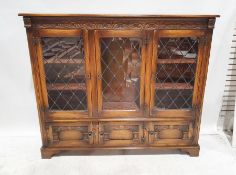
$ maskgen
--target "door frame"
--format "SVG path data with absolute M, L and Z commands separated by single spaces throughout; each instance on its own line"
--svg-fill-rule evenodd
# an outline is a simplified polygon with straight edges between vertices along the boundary
M 96 67 L 97 87 L 97 106 L 98 116 L 101 117 L 125 117 L 129 116 L 142 117 L 144 112 L 144 106 L 145 100 L 144 91 L 145 73 L 146 61 L 145 63 L 146 57 L 146 47 L 144 43 L 143 42 L 146 37 L 146 33 L 145 31 L 135 30 L 95 30 L 95 51 Z M 141 52 L 142 56 L 141 55 L 142 62 L 140 76 L 140 109 L 139 111 L 127 110 L 103 110 L 102 107 L 103 103 L 102 90 L 102 81 L 101 74 L 102 74 L 101 70 L 100 45 L 100 38 L 108 38 L 111 37 L 131 37 L 129 38 L 136 37 L 142 39 L 142 50 Z
M 200 81 L 198 77 L 202 66 L 202 62 L 205 57 L 204 58 L 203 52 L 205 45 L 205 40 L 206 40 L 205 36 L 207 31 L 205 30 L 173 30 L 165 29 L 163 30 L 154 30 L 153 44 L 152 48 L 152 59 L 150 67 L 147 67 L 147 69 L 151 69 L 151 74 L 149 77 L 151 83 L 149 84 L 150 94 L 150 101 L 149 106 L 150 116 L 153 117 L 182 117 L 191 118 L 193 115 L 195 108 L 195 106 L 200 104 L 200 101 L 198 100 L 199 86 Z M 196 66 L 194 84 L 193 91 L 192 108 L 191 110 L 177 109 L 156 110 L 154 109 L 155 103 L 155 79 L 153 78 L 156 74 L 157 68 L 156 63 L 157 65 L 158 44 L 160 36 L 161 37 L 198 37 L 199 39 L 198 52 L 198 56 Z
M 89 47 L 88 32 L 87 30 L 69 29 L 38 29 L 34 31 L 34 39 L 36 39 L 40 42 L 36 42 L 34 45 L 36 52 L 36 58 L 39 66 L 40 82 L 43 99 L 43 109 L 41 109 L 45 114 L 46 120 L 49 121 L 60 120 L 73 119 L 77 119 L 85 117 L 91 117 L 92 115 L 92 102 L 91 71 L 90 62 Z M 43 59 L 43 55 L 41 39 L 43 37 L 82 37 L 83 39 L 84 46 L 85 66 L 85 76 L 86 84 L 87 106 L 87 110 L 49 110 L 48 98 L 47 91 L 46 83 L 44 66 Z

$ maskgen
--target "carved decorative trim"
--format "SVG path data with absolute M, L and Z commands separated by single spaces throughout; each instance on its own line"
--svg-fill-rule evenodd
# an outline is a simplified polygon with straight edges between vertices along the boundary
M 215 23 L 215 19 L 209 19 L 208 22 L 208 28 L 214 28 Z
M 27 28 L 31 27 L 32 26 L 31 19 L 32 18 L 26 17 L 23 18 L 24 22 L 24 27 Z
M 60 23 L 35 23 L 32 27 L 38 28 L 42 28 L 47 29 L 45 28 L 66 29 L 135 29 L 144 30 L 165 29 L 206 29 L 208 25 L 204 25 L 204 22 L 200 21 L 180 21 L 182 20 L 174 21 L 166 21 L 162 20 L 164 21 L 152 21 L 154 22 L 144 21 L 137 22 L 131 21 L 109 21 L 105 22 L 99 21 L 60 21 Z

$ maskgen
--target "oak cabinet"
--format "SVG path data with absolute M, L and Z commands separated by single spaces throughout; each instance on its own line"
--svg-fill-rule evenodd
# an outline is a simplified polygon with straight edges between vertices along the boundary
M 82 15 L 38 14 L 19 14 L 23 17 L 27 33 L 35 90 L 39 115 L 43 145 L 41 150 L 43 158 L 49 158 L 53 155 L 65 151 L 75 150 L 110 149 L 178 149 L 188 153 L 193 156 L 198 156 L 199 150 L 198 140 L 199 134 L 201 114 L 211 42 L 215 19 L 218 15 L 164 15 L 148 16 Z

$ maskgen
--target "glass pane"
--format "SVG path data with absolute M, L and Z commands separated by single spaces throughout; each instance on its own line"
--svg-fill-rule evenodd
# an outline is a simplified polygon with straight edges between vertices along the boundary
M 87 110 L 86 82 L 85 75 L 85 63 L 84 50 L 83 39 L 80 37 L 46 37 L 42 38 L 43 58 L 46 80 L 49 108 L 51 110 Z
M 102 89 L 103 105 L 103 109 L 108 110 L 138 110 L 140 106 L 140 80 L 141 58 L 141 39 L 135 38 L 123 38 L 116 37 L 112 38 L 103 38 L 100 40 L 101 44 L 101 57 Z
M 198 55 L 198 38 L 186 37 L 181 37 L 179 38 L 160 38 L 159 41 L 157 59 L 156 85 L 155 97 L 155 106 L 160 109 L 190 109 L 192 106 L 192 100 L 194 83 L 195 75 L 196 64 Z

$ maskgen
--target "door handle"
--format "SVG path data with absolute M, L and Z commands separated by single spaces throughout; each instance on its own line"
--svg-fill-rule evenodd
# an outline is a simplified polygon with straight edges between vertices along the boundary
M 102 79 L 102 75 L 100 74 L 97 75 L 98 80 L 101 80 Z

